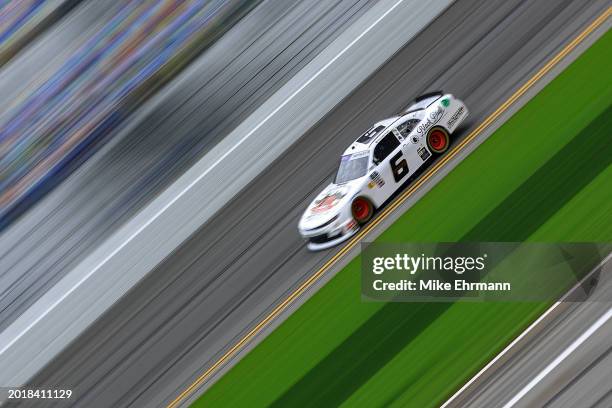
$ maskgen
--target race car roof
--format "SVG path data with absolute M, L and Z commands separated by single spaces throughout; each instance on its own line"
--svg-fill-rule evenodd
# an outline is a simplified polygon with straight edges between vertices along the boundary
M 377 139 L 380 136 L 386 133 L 387 128 L 396 122 L 401 116 L 395 116 L 380 121 L 376 123 L 369 129 L 365 132 L 350 146 L 346 149 L 344 154 L 351 154 L 369 150 L 371 143 Z
M 378 134 L 383 130 L 385 129 L 385 126 L 381 125 L 374 125 L 360 136 L 356 141 L 357 143 L 368 144 Z
M 400 116 L 396 116 L 385 119 L 384 119 L 376 123 L 375 126 L 383 126 L 386 128 L 392 125 L 396 120 L 400 118 Z

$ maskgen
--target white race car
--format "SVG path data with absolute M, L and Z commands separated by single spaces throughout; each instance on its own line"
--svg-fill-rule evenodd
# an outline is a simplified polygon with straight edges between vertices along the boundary
M 420 97 L 399 115 L 378 122 L 358 138 L 341 156 L 340 164 L 334 181 L 323 190 L 308 207 L 299 222 L 298 228 L 301 235 L 308 240 L 308 249 L 317 250 L 328 248 L 346 240 L 358 231 L 359 227 L 371 219 L 375 211 L 383 205 L 392 195 L 411 181 L 415 172 L 431 162 L 435 156 L 442 154 L 448 150 L 450 143 L 450 136 L 468 116 L 468 110 L 464 103 L 450 94 L 438 92 L 426 94 Z

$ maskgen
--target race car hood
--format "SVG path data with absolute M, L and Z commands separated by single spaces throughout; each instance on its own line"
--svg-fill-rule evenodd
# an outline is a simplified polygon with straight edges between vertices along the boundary
M 314 229 L 326 224 L 340 213 L 341 209 L 348 205 L 354 194 L 359 189 L 359 184 L 356 179 L 351 182 L 340 185 L 331 184 L 326 187 L 313 201 L 308 207 L 300 221 L 300 228 L 305 230 Z

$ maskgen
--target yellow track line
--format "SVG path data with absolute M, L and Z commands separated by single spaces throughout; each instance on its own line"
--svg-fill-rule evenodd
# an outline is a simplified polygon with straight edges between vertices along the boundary
M 612 13 L 612 7 L 609 7 L 533 76 L 491 114 L 458 145 L 444 156 L 419 179 L 392 202 L 373 220 L 363 228 L 337 253 L 296 289 L 282 302 L 278 305 L 260 322 L 208 369 L 202 374 L 186 389 L 169 404 L 167 408 L 175 408 L 195 389 L 207 380 L 245 345 L 257 335 L 308 289 L 321 278 L 324 273 L 349 251 L 362 240 L 362 238 L 374 228 L 393 211 L 398 207 L 429 179 L 445 164 L 455 156 L 492 123 L 543 76 L 550 71 L 553 67 L 608 18 Z

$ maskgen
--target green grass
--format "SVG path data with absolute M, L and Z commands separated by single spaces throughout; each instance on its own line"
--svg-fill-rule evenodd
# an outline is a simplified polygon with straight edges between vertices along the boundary
M 386 405 L 424 407 L 438 405 L 544 310 L 546 303 L 368 303 L 360 301 L 360 261 L 359 256 L 345 268 L 200 398 L 193 406 L 219 407 L 296 406 L 381 406 Z M 609 51 L 612 47 L 612 34 L 608 33 L 595 44 L 507 122 L 431 191 L 378 238 L 379 242 L 432 241 L 612 241 L 612 177 L 610 131 L 612 124 L 612 84 L 604 67 L 610 67 Z

